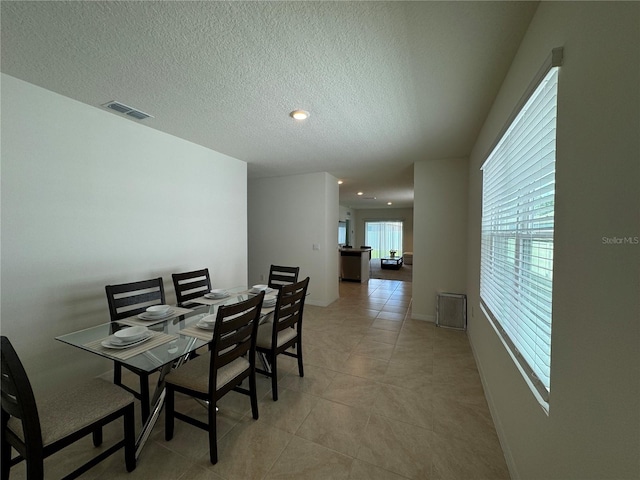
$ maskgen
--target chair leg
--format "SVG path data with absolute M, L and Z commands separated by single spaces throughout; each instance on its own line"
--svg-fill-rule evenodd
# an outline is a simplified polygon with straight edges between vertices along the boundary
M 211 464 L 215 465 L 218 461 L 217 438 L 217 428 L 216 413 L 217 409 L 215 401 L 209 401 L 208 411 L 209 433 L 209 438 L 210 460 Z
M 150 413 L 150 397 L 149 380 L 148 375 L 140 375 L 140 392 L 141 412 L 142 422 L 145 423 L 149 417 Z
M 27 480 L 40 480 L 44 479 L 44 460 L 42 455 L 31 455 L 27 454 L 26 462 Z
M 1 419 L 2 437 L 0 447 L 0 464 L 1 480 L 8 480 L 9 478 L 12 448 L 11 444 L 7 440 L 5 434 L 9 418 L 9 414 L 4 411 L 4 409 L 0 413 Z
M 256 421 L 259 417 L 257 396 L 257 390 L 255 370 L 253 370 L 249 377 L 250 396 L 252 412 L 252 416 Z
M 92 432 L 93 439 L 93 443 L 94 447 L 98 447 L 102 444 L 103 438 L 103 434 L 102 427 L 98 427 L 97 429 Z
M 4 439 L 2 439 L 2 444 L 0 445 L 1 453 L 1 457 L 0 461 L 1 463 L 0 467 L 1 471 L 1 480 L 8 480 L 9 478 L 10 467 L 11 459 L 11 452 L 12 446 Z
M 301 342 L 302 341 L 298 340 L 297 347 L 297 357 L 298 363 L 299 375 L 300 377 L 304 377 L 303 361 L 302 352 L 302 347 Z
M 165 406 L 165 440 L 169 441 L 173 438 L 174 430 L 174 389 L 167 385 L 166 389 Z
M 124 417 L 124 435 L 125 443 L 124 447 L 126 468 L 129 473 L 136 469 L 136 459 L 135 455 L 136 453 L 135 440 L 136 442 L 135 433 L 135 414 L 134 405 L 132 404 L 125 410 Z
M 271 356 L 271 365 L 272 387 L 272 392 L 273 400 L 276 401 L 278 400 L 277 377 L 277 356 L 274 352 Z
M 2 465 L 0 465 L 1 471 L 1 476 L 0 478 L 3 480 L 9 480 L 10 462 L 10 460 L 2 460 Z
M 122 385 L 122 368 L 120 363 L 114 362 L 114 384 L 117 385 Z

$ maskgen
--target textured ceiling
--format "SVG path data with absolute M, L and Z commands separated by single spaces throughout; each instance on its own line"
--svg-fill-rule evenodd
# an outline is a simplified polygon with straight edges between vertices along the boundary
M 413 163 L 418 160 L 467 157 L 534 12 L 536 2 L 346 2 L 89 1 L 57 2 L 1 1 L 1 72 L 99 108 L 104 103 L 114 99 L 155 116 L 141 123 L 247 162 L 250 178 L 326 171 L 345 182 L 340 188 L 340 203 L 355 208 L 382 208 L 391 200 L 397 208 L 413 204 Z M 306 122 L 296 122 L 287 115 L 299 107 L 312 113 Z M 377 200 L 358 198 L 354 193 L 360 189 Z

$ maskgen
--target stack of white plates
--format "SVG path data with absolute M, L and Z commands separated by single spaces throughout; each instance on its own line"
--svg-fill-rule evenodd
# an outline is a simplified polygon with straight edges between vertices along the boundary
M 263 307 L 271 307 L 275 306 L 277 299 L 277 295 L 265 295 L 263 302 Z
M 259 285 L 255 285 L 250 289 L 249 293 L 254 294 L 258 294 L 263 291 L 265 292 L 265 295 L 274 292 L 274 289 L 268 287 L 268 285 L 258 284 Z
M 205 316 L 199 320 L 196 324 L 197 327 L 202 329 L 209 330 L 213 330 L 215 326 L 215 323 L 217 315 L 213 314 L 210 314 Z
M 146 320 L 150 320 L 161 319 L 165 318 L 173 314 L 173 309 L 168 305 L 155 305 L 147 308 L 146 311 L 138 315 L 138 318 Z
M 134 326 L 117 331 L 114 335 L 109 336 L 108 338 L 101 342 L 103 347 L 115 349 L 122 349 L 131 347 L 142 343 L 152 337 L 153 333 L 143 326 Z
M 148 328 L 144 326 L 133 326 L 131 327 L 125 328 L 114 333 L 114 335 L 119 342 L 124 343 L 130 343 L 134 341 L 138 340 L 144 336 L 148 332 Z
M 206 298 L 213 299 L 220 299 L 228 297 L 229 295 L 227 291 L 223 289 L 212 289 L 210 292 L 204 295 Z

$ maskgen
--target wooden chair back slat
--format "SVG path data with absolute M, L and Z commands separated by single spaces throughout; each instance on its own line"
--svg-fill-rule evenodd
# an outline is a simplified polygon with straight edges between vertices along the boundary
M 14 416 L 21 421 L 23 437 L 22 442 L 26 448 L 40 453 L 43 448 L 43 444 L 38 411 L 32 388 L 26 372 L 21 361 L 11 343 L 6 336 L 2 336 L 0 340 L 1 374 L 2 381 L 1 388 L 2 425 L 3 431 L 10 416 Z M 24 457 L 26 450 L 18 452 Z
M 219 307 L 212 339 L 210 345 L 210 376 L 209 387 L 211 395 L 215 395 L 217 371 L 221 368 L 238 358 L 248 354 L 250 365 L 255 365 L 255 345 L 258 325 L 264 296 L 264 291 L 245 301 L 231 305 Z
M 172 276 L 177 302 L 179 305 L 195 298 L 201 297 L 205 294 L 210 292 L 211 288 L 211 282 L 208 268 L 189 272 L 174 274 Z
M 142 313 L 150 306 L 165 303 L 165 295 L 163 281 L 161 277 L 153 279 L 116 285 L 107 285 L 105 288 L 110 313 L 111 321 L 119 320 Z
M 286 285 L 294 284 L 298 281 L 299 267 L 292 267 L 275 265 L 271 265 L 268 282 L 268 287 L 279 289 Z

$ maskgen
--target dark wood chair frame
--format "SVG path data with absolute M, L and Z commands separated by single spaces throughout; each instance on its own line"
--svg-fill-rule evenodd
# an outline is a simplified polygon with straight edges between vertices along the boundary
M 260 373 L 272 378 L 272 394 L 274 402 L 278 400 L 277 377 L 277 356 L 281 354 L 297 358 L 299 377 L 304 377 L 302 346 L 302 322 L 304 310 L 304 305 L 310 277 L 294 284 L 283 286 L 279 292 L 273 317 L 270 348 L 256 347 L 257 352 L 264 354 L 269 365 L 271 371 L 256 369 Z M 296 336 L 279 346 L 277 342 L 278 334 L 289 327 L 296 330 Z M 291 347 L 295 347 L 295 352 L 288 351 Z
M 215 465 L 218 460 L 217 442 L 216 407 L 218 400 L 232 390 L 250 396 L 253 419 L 259 418 L 256 382 L 255 352 L 257 331 L 264 295 L 264 291 L 248 300 L 232 305 L 219 307 L 212 339 L 210 343 L 210 359 L 208 391 L 202 392 L 171 383 L 171 375 L 165 377 L 166 392 L 165 415 L 165 440 L 173 439 L 175 418 L 207 431 L 209 435 L 210 462 Z M 175 391 L 194 397 L 207 403 L 208 417 L 207 423 L 175 410 Z M 244 355 L 249 362 L 249 367 L 224 385 L 218 391 L 216 387 L 218 370 Z M 245 378 L 249 378 L 249 390 L 240 386 Z M 190 368 L 188 363 L 182 368 Z
M 279 290 L 282 286 L 297 283 L 300 267 L 294 267 L 271 265 L 268 281 L 268 286 Z
M 163 279 L 159 277 L 154 279 L 115 285 L 107 285 L 105 289 L 109 308 L 110 316 L 112 322 L 140 314 L 145 311 L 151 301 L 157 304 L 165 304 L 165 296 Z M 141 403 L 141 415 L 143 424 L 147 420 L 150 414 L 150 398 L 149 377 L 152 372 L 147 372 L 143 370 L 114 361 L 114 383 L 133 394 Z M 139 376 L 139 392 L 132 388 L 122 383 L 122 366 Z M 124 311 L 119 311 L 121 308 L 139 304 L 145 304 L 144 306 Z M 129 296 L 117 298 L 115 296 L 126 293 L 135 293 Z M 138 294 L 133 292 L 155 289 L 152 291 Z
M 211 283 L 209 271 L 206 267 L 205 269 L 188 272 L 172 274 L 172 276 L 175 292 L 178 305 L 183 305 L 191 300 L 195 298 L 202 297 L 205 293 L 209 293 L 211 289 Z M 186 280 L 197 279 L 192 281 L 185 282 Z
M 1 383 L 1 420 L 2 424 L 1 469 L 1 480 L 8 480 L 11 467 L 24 460 L 26 460 L 27 480 L 40 480 L 44 478 L 44 459 L 86 436 L 92 433 L 94 446 L 99 447 L 102 442 L 102 426 L 124 417 L 124 438 L 91 459 L 66 476 L 63 480 L 68 480 L 76 478 L 124 446 L 126 470 L 130 472 L 136 468 L 135 447 L 135 413 L 133 400 L 126 406 L 105 417 L 99 419 L 79 430 L 48 445 L 43 445 L 39 414 L 31 385 L 25 370 L 16 352 L 7 337 L 1 336 L 1 366 L 2 370 Z M 7 427 L 11 415 L 18 418 L 22 425 L 23 440 Z M 12 447 L 18 452 L 18 456 L 12 458 Z

